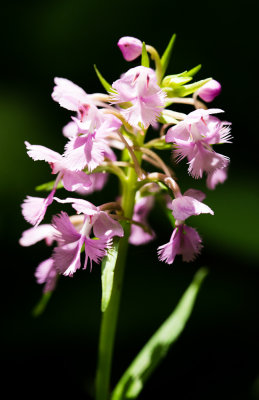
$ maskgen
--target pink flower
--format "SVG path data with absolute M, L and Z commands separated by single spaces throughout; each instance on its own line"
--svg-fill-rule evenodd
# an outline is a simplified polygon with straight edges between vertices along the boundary
M 146 196 L 139 199 L 136 203 L 134 209 L 133 220 L 137 222 L 141 223 L 149 228 L 149 225 L 147 221 L 147 217 L 152 208 L 154 204 L 154 196 Z M 129 243 L 134 245 L 138 245 L 145 244 L 151 241 L 155 238 L 155 232 L 151 228 L 151 232 L 145 232 L 139 225 L 132 224 L 131 229 L 131 234 L 129 238 Z
M 91 181 L 91 186 L 89 189 L 85 190 L 81 188 L 76 190 L 76 192 L 82 195 L 89 195 L 96 191 L 101 191 L 107 182 L 109 174 L 107 173 L 101 172 L 99 173 L 92 173 L 88 175 Z
M 210 174 L 208 176 L 206 181 L 207 187 L 213 191 L 218 183 L 223 183 L 227 178 L 227 170 L 226 168 L 224 169 L 217 169 Z
M 92 171 L 103 162 L 105 158 L 114 161 L 116 160 L 116 156 L 109 146 L 108 135 L 118 130 L 122 123 L 116 118 L 108 116 L 103 123 L 92 133 L 85 133 L 75 137 L 72 137 L 66 146 L 65 157 L 65 164 L 69 170 L 76 171 L 80 171 L 84 168 L 87 167 L 90 172 Z
M 201 178 L 205 171 L 208 175 L 218 169 L 226 168 L 229 162 L 229 158 L 216 152 L 212 148 L 212 144 L 223 143 L 230 143 L 231 136 L 229 127 L 230 123 L 221 121 L 210 114 L 220 113 L 223 110 L 215 109 L 206 110 L 202 109 L 197 109 L 186 116 L 186 118 L 175 126 L 169 129 L 166 135 L 166 142 L 171 142 L 175 143 L 176 147 L 174 151 L 174 155 L 177 161 L 181 161 L 185 156 L 188 160 L 189 166 L 188 171 L 194 178 Z
M 36 280 L 37 278 L 37 283 L 41 284 L 45 283 L 43 291 L 44 293 L 55 290 L 57 279 L 58 274 L 55 267 L 53 258 L 48 258 L 50 259 L 45 260 L 39 264 L 36 270 L 35 274 Z
M 133 37 L 127 36 L 120 38 L 117 44 L 121 51 L 123 56 L 126 61 L 132 61 L 141 55 L 142 51 L 142 42 L 138 39 Z
M 202 213 L 209 213 L 214 215 L 214 212 L 206 205 L 196 198 L 201 198 L 205 196 L 202 192 L 191 189 L 188 191 L 183 194 L 185 195 L 181 195 L 173 200 L 171 205 L 172 213 L 175 219 L 180 221 L 184 221 L 189 217 L 194 215 L 198 215 Z
M 52 95 L 53 100 L 59 103 L 61 107 L 63 107 L 71 111 L 78 111 L 80 107 L 84 104 L 90 103 L 90 99 L 84 90 L 69 80 L 64 78 L 60 78 L 56 77 L 54 81 L 56 85 L 54 88 Z
M 188 262 L 193 261 L 200 252 L 202 247 L 201 239 L 198 233 L 195 229 L 184 224 L 182 224 L 175 228 L 169 242 L 163 245 L 158 248 L 158 255 L 160 261 L 164 261 L 168 264 L 172 264 L 174 261 L 176 255 L 182 255 L 183 261 Z
M 119 79 L 114 82 L 112 86 L 115 89 L 117 93 L 112 93 L 113 99 L 113 103 L 119 103 L 130 102 L 132 105 L 125 109 L 120 110 L 121 114 L 125 117 L 129 124 L 136 128 L 144 127 L 146 129 L 151 123 L 151 125 L 155 124 L 165 104 L 165 94 L 157 84 L 156 76 L 154 70 L 142 66 L 138 66 L 129 70 Z
M 200 89 L 198 89 L 197 93 L 201 99 L 202 99 L 207 102 L 209 102 L 213 101 L 215 97 L 219 95 L 221 91 L 221 86 L 219 82 L 213 79 L 203 85 Z
M 74 191 L 79 189 L 86 190 L 86 191 L 91 188 L 92 182 L 89 176 L 85 173 L 81 171 L 70 171 L 67 167 L 66 159 L 58 153 L 47 148 L 43 146 L 37 145 L 32 145 L 27 142 L 25 142 L 28 151 L 28 155 L 35 161 L 39 160 L 43 160 L 49 163 L 52 169 L 52 174 L 56 174 L 59 173 L 58 181 L 62 180 L 65 189 L 69 191 Z
M 37 197 L 27 196 L 22 205 L 22 214 L 27 222 L 31 223 L 33 225 L 38 226 L 43 219 L 47 210 L 48 206 L 53 202 L 53 198 L 56 190 L 56 185 L 55 187 L 46 198 L 41 198 Z
M 26 141 L 26 146 L 28 150 L 28 155 L 35 160 L 43 160 L 49 162 L 52 168 L 52 173 L 58 173 L 57 177 L 52 190 L 49 195 L 45 198 L 27 196 L 22 205 L 22 213 L 27 222 L 31 223 L 33 225 L 38 226 L 43 219 L 49 205 L 52 204 L 56 189 L 61 179 L 66 190 L 73 191 L 80 189 L 86 190 L 90 188 L 92 184 L 92 181 L 87 174 L 81 171 L 71 171 L 66 167 L 68 166 L 65 159 L 59 154 L 43 146 L 35 145 L 31 145 Z
M 56 85 L 54 88 L 52 95 L 53 100 L 57 101 L 61 106 L 71 111 L 77 111 L 77 118 L 72 117 L 73 121 L 68 123 L 63 129 L 63 134 L 67 137 L 71 137 L 76 136 L 79 132 L 79 124 L 80 128 L 86 131 L 93 132 L 96 128 L 100 126 L 104 119 L 102 113 L 97 109 L 91 96 L 86 94 L 84 90 L 70 81 L 66 79 L 62 78 L 55 78 L 54 81 Z
M 56 233 L 55 229 L 49 224 L 43 224 L 36 227 L 34 227 L 24 231 L 22 234 L 22 236 L 19 241 L 19 244 L 25 247 L 30 246 L 44 239 L 46 243 L 49 247 L 53 242 L 54 240 L 54 236 Z
M 55 199 L 63 203 L 71 203 L 78 213 L 84 213 L 84 222 L 82 227 L 79 232 L 75 229 L 68 216 L 65 212 L 61 212 L 61 214 L 53 218 L 53 226 L 57 232 L 56 239 L 59 245 L 54 250 L 53 257 L 55 262 L 55 266 L 59 272 L 67 276 L 72 276 L 76 270 L 80 268 L 81 264 L 81 252 L 84 245 L 85 259 L 83 270 L 85 269 L 89 260 L 92 269 L 92 261 L 99 263 L 107 253 L 107 249 L 111 246 L 111 241 L 112 237 L 117 236 L 122 237 L 124 233 L 120 224 L 114 220 L 106 213 L 85 200 L 68 198 L 64 200 Z M 92 239 L 90 236 L 92 230 L 96 238 Z

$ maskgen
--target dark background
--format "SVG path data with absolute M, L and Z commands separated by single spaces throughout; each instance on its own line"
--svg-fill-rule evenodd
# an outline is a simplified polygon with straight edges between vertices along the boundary
M 42 242 L 30 248 L 20 248 L 18 242 L 21 232 L 29 227 L 21 216 L 20 205 L 27 194 L 35 195 L 34 187 L 51 179 L 48 166 L 43 163 L 35 163 L 26 155 L 24 140 L 62 152 L 65 141 L 60 130 L 69 121 L 70 113 L 58 106 L 50 97 L 55 76 L 65 77 L 80 85 L 89 93 L 102 91 L 93 68 L 94 62 L 111 83 L 131 66 L 122 57 L 116 45 L 119 38 L 126 35 L 134 36 L 154 46 L 162 54 L 173 32 L 178 35 L 168 73 L 177 73 L 201 63 L 203 67 L 196 78 L 202 79 L 211 76 L 222 83 L 222 94 L 212 104 L 225 110 L 225 119 L 232 122 L 233 144 L 221 146 L 219 151 L 231 157 L 229 179 L 211 192 L 206 189 L 204 180 L 198 182 L 186 177 L 186 166 L 184 162 L 175 168 L 182 188 L 199 187 L 207 193 L 206 203 L 216 212 L 214 217 L 204 215 L 190 219 L 191 225 L 197 228 L 203 239 L 204 247 L 202 254 L 194 263 L 184 265 L 179 257 L 172 267 L 157 261 L 156 248 L 169 240 L 171 229 L 167 221 L 163 220 L 157 208 L 152 212 L 151 221 L 157 232 L 157 241 L 147 246 L 130 248 L 115 351 L 113 378 L 114 384 L 133 357 L 169 314 L 199 267 L 205 265 L 211 270 L 201 290 L 193 314 L 182 335 L 144 389 L 139 399 L 259 399 L 258 332 L 258 266 L 259 254 L 258 231 L 258 182 L 257 177 L 258 127 L 257 108 L 258 69 L 256 58 L 258 42 L 256 23 L 255 2 L 247 1 L 238 7 L 235 1 L 199 2 L 160 1 L 100 2 L 56 0 L 42 2 L 10 1 L 2 8 L 1 29 L 1 89 L 0 93 L 1 161 L 2 296 L 1 361 L 4 372 L 2 392 L 7 391 L 8 397 L 21 396 L 40 398 L 89 399 L 95 370 L 100 312 L 100 267 L 95 265 L 92 271 L 78 271 L 72 279 L 62 278 L 44 314 L 35 320 L 30 312 L 41 296 L 41 287 L 36 284 L 34 277 L 35 266 L 50 255 Z M 88 198 L 97 204 L 112 200 L 116 194 L 116 180 L 111 179 L 104 191 Z

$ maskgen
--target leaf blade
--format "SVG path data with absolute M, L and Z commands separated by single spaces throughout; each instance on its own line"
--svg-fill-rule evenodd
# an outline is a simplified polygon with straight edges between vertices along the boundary
M 102 269 L 101 279 L 102 285 L 102 290 L 101 311 L 105 312 L 109 304 L 113 286 L 114 271 L 118 255 L 119 239 L 115 238 L 117 239 L 114 239 L 112 248 L 108 250 L 108 255 L 103 258 L 102 265 L 101 269 Z
M 170 347 L 176 340 L 183 330 L 192 312 L 195 302 L 197 296 L 202 283 L 208 273 L 207 268 L 201 268 L 195 275 L 193 280 L 181 298 L 173 312 L 149 340 L 125 372 L 113 391 L 111 399 L 114 400 L 131 399 L 135 399 L 139 394 L 143 388 L 144 383 L 167 353 Z

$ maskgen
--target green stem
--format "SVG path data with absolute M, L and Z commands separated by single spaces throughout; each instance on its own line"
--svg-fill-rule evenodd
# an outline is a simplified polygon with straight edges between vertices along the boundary
M 113 287 L 109 304 L 102 316 L 99 345 L 99 351 L 96 381 L 96 400 L 108 400 L 110 395 L 110 380 L 114 343 L 121 293 L 128 246 L 128 240 L 130 233 L 130 224 L 127 222 L 123 222 L 124 236 L 120 241 L 117 261 L 115 267 Z M 129 168 L 127 178 L 122 183 L 122 209 L 123 207 L 125 217 L 132 218 L 135 200 L 137 174 L 133 168 Z

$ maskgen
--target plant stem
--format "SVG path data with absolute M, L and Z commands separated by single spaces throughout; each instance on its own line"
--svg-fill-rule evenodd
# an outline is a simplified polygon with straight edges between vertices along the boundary
M 130 224 L 127 222 L 123 222 L 122 225 L 124 229 L 124 236 L 120 241 L 117 261 L 115 266 L 113 287 L 109 304 L 102 316 L 99 345 L 99 351 L 96 381 L 96 400 L 108 400 L 110 395 L 110 380 L 114 342 L 121 294 L 126 259 L 128 246 L 128 240 L 130 233 Z M 132 217 L 134 207 L 136 190 L 137 174 L 133 168 L 129 168 L 127 178 L 122 183 L 122 207 L 124 211 L 124 216 L 131 219 Z

